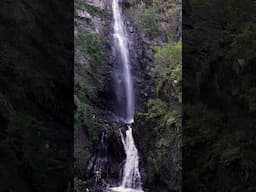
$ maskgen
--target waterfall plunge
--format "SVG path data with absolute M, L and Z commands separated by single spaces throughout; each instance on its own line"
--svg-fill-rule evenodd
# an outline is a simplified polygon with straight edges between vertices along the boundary
M 113 33 L 114 41 L 115 51 L 119 53 L 120 57 L 121 67 L 121 74 L 123 75 L 118 74 L 118 76 L 120 76 L 118 80 L 120 84 L 117 89 L 116 92 L 123 92 L 123 94 L 124 95 L 118 96 L 122 98 L 117 98 L 119 99 L 126 100 L 124 101 L 120 101 L 123 103 L 119 107 L 123 109 L 123 118 L 126 123 L 131 123 L 133 122 L 134 112 L 134 96 L 133 85 L 129 63 L 129 53 L 128 46 L 126 29 L 124 25 L 120 7 L 119 4 L 119 0 L 113 0 L 112 5 L 113 14 L 114 20 L 114 35 Z
M 123 20 L 119 3 L 119 0 L 113 0 L 112 5 L 113 14 L 114 20 L 114 45 L 117 52 L 119 52 L 122 66 L 122 73 L 121 82 L 123 82 L 124 96 L 125 102 L 121 109 L 125 110 L 123 114 L 125 114 L 124 121 L 128 124 L 128 128 L 125 135 L 120 131 L 122 141 L 126 155 L 126 158 L 123 173 L 122 182 L 121 186 L 112 188 L 109 190 L 119 192 L 143 192 L 141 185 L 141 178 L 139 170 L 139 158 L 137 149 L 135 145 L 132 133 L 132 129 L 129 124 L 133 123 L 134 119 L 134 96 L 133 85 L 129 63 L 129 51 L 128 46 L 126 29 Z

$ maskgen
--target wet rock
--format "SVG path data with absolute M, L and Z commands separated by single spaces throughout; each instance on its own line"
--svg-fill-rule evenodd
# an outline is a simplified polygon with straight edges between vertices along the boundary
M 130 33 L 134 33 L 134 29 L 131 25 L 128 29 Z
M 119 2 L 121 3 L 124 8 L 129 8 L 131 5 L 129 0 L 120 0 Z

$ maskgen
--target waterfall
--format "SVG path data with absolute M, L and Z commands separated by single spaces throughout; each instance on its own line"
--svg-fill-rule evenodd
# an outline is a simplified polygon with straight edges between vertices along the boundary
M 141 178 L 139 170 L 139 159 L 137 149 L 134 143 L 134 141 L 132 133 L 132 129 L 129 125 L 128 128 L 128 130 L 126 132 L 126 136 L 125 138 L 121 131 L 120 130 L 122 140 L 126 155 L 126 161 L 124 169 L 123 179 L 122 182 L 122 186 L 127 187 L 133 188 L 137 188 L 141 189 Z
M 132 133 L 132 129 L 130 125 L 129 124 L 125 135 L 125 137 L 121 131 L 120 130 L 121 137 L 125 152 L 126 156 L 121 186 L 111 188 L 111 191 L 120 192 L 143 192 L 141 185 L 141 176 L 139 170 L 139 158 L 137 149 L 135 145 Z
M 119 79 L 120 84 L 118 88 L 117 92 L 122 92 L 123 94 L 121 98 L 124 100 L 122 103 L 121 109 L 123 110 L 123 120 L 127 125 L 127 129 L 125 135 L 120 131 L 122 141 L 126 156 L 125 164 L 124 166 L 121 186 L 111 188 L 110 191 L 123 192 L 143 192 L 141 185 L 141 178 L 139 170 L 139 158 L 137 149 L 135 145 L 132 133 L 132 128 L 130 124 L 134 122 L 134 95 L 132 77 L 131 73 L 129 60 L 128 37 L 124 23 L 119 2 L 119 0 L 113 0 L 112 5 L 113 14 L 114 22 L 114 35 L 113 33 L 114 41 L 114 45 L 115 51 L 119 53 L 119 57 L 121 68 L 121 76 L 119 75 Z
M 116 52 L 119 53 L 120 57 L 121 71 L 117 72 L 122 74 L 117 74 L 118 78 L 119 85 L 116 91 L 124 101 L 120 101 L 122 102 L 122 107 L 121 105 L 118 107 L 123 109 L 122 113 L 124 121 L 127 123 L 131 123 L 133 122 L 134 112 L 134 97 L 133 84 L 131 76 L 130 66 L 129 61 L 129 57 L 128 42 L 127 38 L 128 38 L 125 26 L 124 25 L 120 7 L 119 2 L 119 0 L 113 0 L 112 5 L 113 14 L 114 20 L 114 35 L 113 33 L 114 40 L 114 47 Z M 123 92 L 123 95 L 120 95 L 120 91 L 121 92 Z

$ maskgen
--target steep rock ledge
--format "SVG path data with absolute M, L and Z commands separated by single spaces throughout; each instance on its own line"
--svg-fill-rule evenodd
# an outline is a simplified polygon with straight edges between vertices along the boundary
M 87 124 L 77 127 L 75 137 L 76 143 L 75 150 L 77 150 L 76 179 L 76 191 L 83 191 L 87 190 L 94 191 L 100 190 L 108 184 L 117 184 L 119 177 L 119 172 L 122 167 L 124 158 L 124 152 L 120 138 L 119 128 L 126 129 L 121 123 L 115 121 L 114 108 L 115 102 L 113 72 L 118 64 L 113 55 L 112 48 L 113 41 L 112 36 L 112 24 L 111 1 L 87 1 L 85 6 L 78 5 L 76 9 L 77 16 L 75 20 L 76 24 L 75 35 L 82 31 L 86 33 L 95 34 L 102 44 L 105 58 L 97 76 L 100 81 L 96 81 L 92 83 L 93 89 L 97 92 L 93 96 L 83 95 L 83 99 L 75 94 L 77 108 L 84 102 L 89 103 L 93 116 L 89 119 L 98 124 L 93 131 L 98 130 L 96 133 L 90 134 L 94 125 Z M 147 156 L 162 154 L 155 145 L 145 148 L 153 137 L 152 130 L 157 125 L 153 122 L 151 127 L 149 127 L 150 122 L 142 115 L 148 113 L 148 100 L 158 98 L 155 90 L 158 79 L 151 75 L 152 70 L 156 64 L 155 59 L 156 48 L 164 46 L 168 43 L 168 37 L 170 25 L 168 21 L 163 21 L 159 30 L 160 34 L 152 38 L 147 36 L 141 29 L 136 22 L 136 18 L 131 16 L 132 10 L 136 11 L 137 7 L 133 4 L 127 1 L 122 1 L 124 12 L 125 23 L 130 41 L 129 41 L 131 65 L 135 89 L 136 107 L 137 114 L 135 125 L 135 141 L 141 154 L 141 167 L 145 191 L 158 191 L 169 190 L 178 191 L 179 179 L 179 173 L 175 173 L 177 166 L 175 162 L 172 158 L 164 159 L 163 166 L 161 164 L 163 159 L 159 159 L 159 167 L 163 167 L 172 168 L 173 174 L 164 175 L 164 173 L 160 173 L 157 166 L 154 171 L 149 166 L 155 166 L 155 161 L 153 164 L 148 161 Z M 91 70 L 90 66 L 91 62 L 89 53 L 83 53 L 83 49 L 76 45 L 76 62 L 75 75 L 76 81 L 86 80 L 86 74 Z M 177 142 L 172 140 L 170 145 L 168 144 L 168 150 L 164 149 L 170 156 L 178 153 L 179 148 L 175 146 Z M 174 39 L 180 39 L 180 34 L 178 24 L 172 28 Z M 162 183 L 160 187 L 155 186 L 157 174 L 159 174 Z M 165 141 L 174 135 L 168 132 L 162 140 L 165 148 Z M 176 101 L 171 101 L 169 105 L 171 108 L 178 109 Z M 97 139 L 91 139 L 94 135 Z M 166 18 L 162 14 L 161 18 Z M 86 155 L 81 151 L 86 151 Z M 101 162 L 99 167 L 97 162 Z
M 140 66 L 136 70 L 145 72 L 144 76 L 141 76 L 146 83 L 142 83 L 140 90 L 150 90 L 148 97 L 146 97 L 146 103 L 144 111 L 136 114 L 135 123 L 135 138 L 141 157 L 141 167 L 144 186 L 144 190 L 158 192 L 181 191 L 181 96 L 181 48 L 176 47 L 181 39 L 181 1 L 146 1 L 126 0 L 124 4 L 125 12 L 131 26 L 128 25 L 128 29 L 135 38 L 135 52 L 139 53 L 138 58 L 140 62 Z M 154 75 L 157 68 L 171 72 L 166 77 Z M 172 58 L 165 64 L 168 59 L 164 57 Z M 172 74 L 176 71 L 178 76 Z M 138 97 L 143 98 L 143 95 L 138 95 Z M 177 60 L 171 59 L 177 57 Z M 164 82 L 164 86 L 160 82 Z M 169 79 L 166 82 L 165 78 Z M 139 47 L 143 47 L 141 50 Z M 140 49 L 142 52 L 140 55 Z M 178 62 L 176 66 L 175 62 Z

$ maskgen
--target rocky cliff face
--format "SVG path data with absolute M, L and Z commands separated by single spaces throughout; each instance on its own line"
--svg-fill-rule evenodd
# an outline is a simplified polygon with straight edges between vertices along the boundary
M 94 191 L 106 186 L 106 184 L 116 184 L 119 179 L 119 171 L 123 165 L 124 155 L 119 130 L 123 125 L 115 121 L 114 108 L 114 87 L 113 72 L 117 64 L 112 52 L 112 24 L 111 1 L 77 1 L 76 5 L 75 34 L 76 39 L 75 70 L 75 79 L 77 87 L 75 94 L 78 121 L 75 132 L 76 176 L 76 191 L 90 190 Z M 156 64 L 155 59 L 156 49 L 168 44 L 168 37 L 171 33 L 175 40 L 180 40 L 180 11 L 174 3 L 164 12 L 155 12 L 152 18 L 151 11 L 152 3 L 141 4 L 141 2 L 136 3 L 127 1 L 122 1 L 125 17 L 125 22 L 128 31 L 131 57 L 131 67 L 134 80 L 136 104 L 136 111 L 140 114 L 135 123 L 136 135 L 135 141 L 139 148 L 139 152 L 141 156 L 141 167 L 145 191 L 178 191 L 180 182 L 180 174 L 178 166 L 172 156 L 180 151 L 175 138 L 170 142 L 168 141 L 169 137 L 173 138 L 175 135 L 167 130 L 171 130 L 166 127 L 166 135 L 158 135 L 157 140 L 163 141 L 164 148 L 162 147 L 158 148 L 155 144 L 147 146 L 155 136 L 152 131 L 158 124 L 147 120 L 145 115 L 149 113 L 148 106 L 149 100 L 157 98 L 156 88 L 158 79 L 151 75 L 152 70 Z M 155 28 L 151 29 L 150 32 L 156 30 L 152 36 L 148 33 L 147 26 L 141 26 L 138 20 L 140 8 L 142 15 L 146 22 L 156 22 Z M 93 45 L 100 43 L 99 49 L 93 53 L 89 51 L 91 41 L 86 38 L 94 36 L 98 43 L 93 42 Z M 168 11 L 172 11 L 168 15 L 175 15 L 172 20 L 178 19 L 177 24 L 170 24 L 167 18 Z M 170 103 L 168 99 L 168 107 L 177 109 L 177 103 L 173 99 Z M 87 122 L 80 122 L 79 117 L 87 119 Z M 171 170 L 171 173 L 162 172 L 164 169 Z M 149 160 L 149 156 L 157 160 L 153 162 Z M 161 181 L 159 186 L 156 185 L 158 181 L 157 178 Z M 86 43 L 88 47 L 83 47 Z M 87 92 L 81 94 L 80 91 Z M 156 158 L 159 154 L 161 158 Z M 178 10 L 175 13 L 174 8 Z M 158 17 L 156 21 L 154 17 Z M 85 105 L 85 109 L 81 108 Z M 164 150 L 163 154 L 160 150 Z M 150 168 L 154 165 L 154 169 Z M 98 70 L 93 70 L 98 67 Z M 90 112 L 92 116 L 88 115 Z
M 111 11 L 111 2 L 107 1 L 76 1 L 75 33 L 75 101 L 76 107 L 75 146 L 75 187 L 76 191 L 83 191 L 88 190 L 93 191 L 100 190 L 106 186 L 106 180 L 117 182 L 119 175 L 119 164 L 124 157 L 121 141 L 119 137 L 118 124 L 114 122 L 113 107 L 113 99 L 114 95 L 113 86 L 113 68 L 112 57 L 110 52 L 111 48 L 111 24 L 112 20 Z
M 149 89 L 151 92 L 145 92 L 150 94 L 146 99 L 146 112 L 137 113 L 135 120 L 135 139 L 138 144 L 141 157 L 141 166 L 145 191 L 163 192 L 176 191 L 181 191 L 181 113 L 180 109 L 181 105 L 181 101 L 178 95 L 181 95 L 181 73 L 177 72 L 181 69 L 181 49 L 177 48 L 178 52 L 174 51 L 172 41 L 177 42 L 181 39 L 181 1 L 144 1 L 140 2 L 134 1 L 126 1 L 124 8 L 128 18 L 132 24 L 131 31 L 135 33 L 140 38 L 139 45 L 144 48 L 141 49 L 136 46 L 136 52 L 142 49 L 142 53 L 139 58 L 142 67 L 137 69 L 141 71 L 144 67 L 149 69 L 144 71 L 147 75 L 142 77 L 145 79 L 149 78 L 151 84 L 146 81 L 142 85 L 141 90 Z M 178 75 L 173 75 L 172 71 L 176 71 Z M 173 57 L 177 57 L 176 61 L 170 58 Z M 166 76 L 164 71 L 170 71 Z

